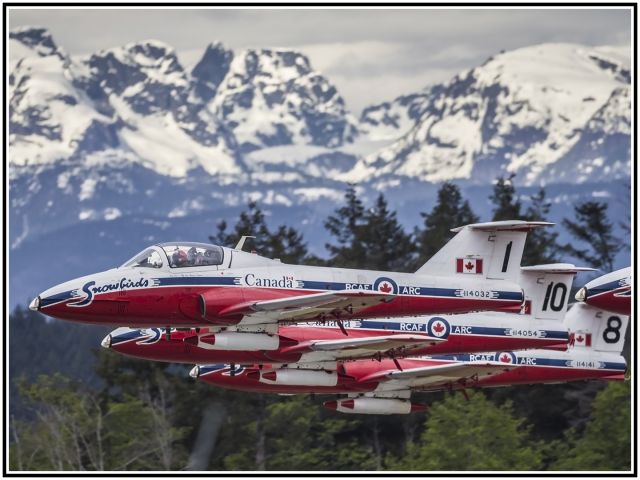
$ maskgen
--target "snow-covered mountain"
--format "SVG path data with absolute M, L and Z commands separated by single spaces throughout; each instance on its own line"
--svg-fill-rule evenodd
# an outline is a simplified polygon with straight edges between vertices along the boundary
M 248 50 L 235 53 L 218 44 L 210 45 L 191 73 L 185 71 L 172 48 L 158 41 L 147 41 L 101 51 L 87 57 L 71 57 L 56 46 L 50 34 L 42 28 L 21 28 L 10 32 L 10 57 L 14 59 L 10 84 L 11 166 L 42 165 L 82 159 L 82 163 L 138 163 L 163 175 L 183 178 L 194 168 L 203 168 L 209 175 L 230 176 L 237 182 L 249 173 L 243 164 L 242 155 L 260 148 L 284 145 L 312 145 L 333 148 L 352 142 L 357 133 L 356 120 L 346 109 L 344 102 L 331 82 L 311 68 L 308 58 L 296 52 L 281 50 Z
M 49 33 L 43 28 L 23 28 L 10 31 L 10 161 L 13 177 L 38 171 L 19 167 L 66 165 L 79 171 L 90 165 L 139 165 L 165 177 L 185 178 L 198 168 L 224 184 L 274 181 L 272 171 L 293 182 L 310 177 L 340 181 L 361 181 L 404 176 L 432 182 L 459 178 L 482 184 L 504 171 L 514 172 L 527 184 L 557 179 L 578 182 L 628 176 L 630 157 L 630 62 L 623 49 L 593 48 L 567 44 L 546 44 L 504 52 L 442 84 L 365 109 L 357 122 L 331 81 L 312 69 L 308 58 L 294 51 L 269 49 L 229 50 L 219 43 L 211 43 L 191 71 L 185 71 L 172 48 L 158 41 L 140 42 L 106 50 L 84 57 L 73 57 L 57 46 Z
M 299 53 L 287 50 L 262 49 L 258 50 L 249 49 L 235 54 L 218 43 L 209 45 L 204 55 L 192 72 L 202 99 L 207 102 L 206 109 L 213 114 L 233 132 L 242 153 L 278 145 L 315 145 L 329 147 L 339 147 L 352 141 L 356 131 L 356 119 L 347 112 L 344 102 L 333 85 L 324 77 L 312 69 L 308 58 Z
M 161 174 L 182 177 L 192 168 L 201 167 L 211 174 L 241 174 L 235 157 L 234 140 L 202 106 L 191 98 L 191 80 L 179 63 L 173 50 L 159 42 L 150 41 L 102 51 L 85 58 L 72 58 L 55 46 L 49 34 L 39 29 L 22 29 L 10 33 L 10 56 L 15 44 L 33 49 L 39 53 L 19 60 L 11 73 L 10 112 L 10 161 L 13 166 L 48 166 L 61 163 L 70 164 L 80 168 L 100 164 L 138 163 Z M 45 51 L 43 43 L 50 47 Z
M 622 49 L 591 48 L 570 44 L 545 44 L 502 53 L 491 58 L 482 65 L 457 75 L 449 82 L 429 88 L 419 94 L 400 97 L 392 102 L 368 108 L 362 115 L 363 129 L 372 135 L 399 138 L 392 145 L 361 159 L 349 178 L 354 181 L 394 174 L 435 182 L 451 179 L 465 179 L 484 184 L 503 171 L 514 172 L 528 184 L 557 181 L 583 182 L 592 179 L 614 179 L 628 176 L 630 172 L 630 82 L 629 57 Z
M 630 76 L 628 51 L 561 44 L 545 44 L 502 53 L 446 82 L 365 109 L 358 120 L 347 108 L 331 79 L 314 70 L 309 59 L 296 51 L 277 49 L 232 50 L 212 42 L 188 70 L 172 47 L 155 40 L 134 43 L 82 56 L 69 55 L 44 28 L 24 27 L 9 32 L 9 229 L 13 271 L 19 271 L 22 280 L 14 282 L 19 296 L 43 278 L 40 265 L 47 260 L 32 253 L 54 248 L 68 259 L 78 249 L 88 248 L 107 266 L 134 253 L 136 247 L 160 240 L 186 238 L 205 241 L 220 218 L 232 218 L 252 198 L 268 209 L 274 222 L 296 224 L 316 248 L 323 248 L 322 222 L 342 198 L 347 182 L 359 182 L 366 200 L 383 190 L 400 217 L 411 228 L 427 208 L 441 180 L 456 179 L 480 215 L 489 211 L 487 192 L 494 177 L 513 171 L 523 188 L 546 184 L 558 216 L 575 200 L 592 194 L 609 200 L 630 177 Z M 53 265 L 46 275 L 83 274 L 83 265 Z

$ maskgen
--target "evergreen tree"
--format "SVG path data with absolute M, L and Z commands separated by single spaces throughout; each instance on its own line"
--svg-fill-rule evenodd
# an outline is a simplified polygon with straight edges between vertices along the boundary
M 318 404 L 305 396 L 296 396 L 285 399 L 281 397 L 266 407 L 266 415 L 259 424 L 254 421 L 248 431 L 249 437 L 240 447 L 237 452 L 225 457 L 225 468 L 232 470 L 248 470 L 257 468 L 256 458 L 263 459 L 265 470 L 305 471 L 314 470 L 326 471 L 331 470 L 369 470 L 375 467 L 369 447 L 363 446 L 357 430 L 358 420 L 319 408 Z M 262 452 L 256 451 L 256 445 L 250 438 L 262 427 L 267 440 L 262 447 Z
M 555 453 L 557 460 L 552 466 L 552 470 L 568 470 L 577 471 L 606 470 L 621 471 L 631 469 L 631 431 L 632 427 L 631 414 L 631 381 L 612 382 L 598 394 L 593 404 L 593 410 L 583 434 L 574 429 L 568 432 L 565 442 L 560 443 L 559 448 Z
M 329 216 L 324 225 L 327 230 L 336 239 L 337 245 L 326 243 L 326 247 L 330 254 L 329 264 L 338 266 L 356 268 L 363 268 L 367 259 L 366 248 L 362 241 L 362 232 L 366 223 L 364 206 L 358 196 L 354 185 L 350 185 L 345 194 L 345 205 L 337 209 L 333 215 Z
M 550 442 L 560 439 L 563 431 L 577 425 L 584 424 L 594 398 L 601 386 L 599 382 L 572 382 L 568 383 L 551 385 L 547 384 L 516 385 L 484 390 L 486 397 L 499 405 L 507 401 L 511 401 L 516 414 L 527 418 L 531 425 L 531 436 L 536 440 Z
M 411 236 L 405 233 L 398 221 L 396 212 L 389 210 L 388 204 L 383 194 L 378 196 L 373 207 L 366 210 L 362 202 L 358 197 L 355 187 L 351 184 L 345 194 L 345 205 L 337 209 L 325 222 L 325 227 L 336 240 L 336 244 L 325 244 L 331 256 L 327 263 L 331 265 L 350 268 L 364 268 L 380 270 L 407 270 L 412 268 L 414 249 Z
M 438 192 L 437 203 L 429 213 L 420 213 L 424 220 L 424 227 L 422 231 L 417 230 L 415 234 L 418 246 L 419 257 L 417 263 L 418 267 L 422 265 L 447 243 L 455 234 L 450 229 L 473 223 L 477 223 L 479 219 L 473 212 L 468 202 L 463 199 L 459 189 L 454 183 L 444 182 Z
M 631 187 L 630 183 L 627 183 L 624 190 L 624 195 L 620 202 L 621 208 L 628 213 L 624 220 L 620 221 L 619 224 L 621 228 L 624 233 L 623 239 L 624 247 L 630 251 L 631 243 L 632 232 L 631 225 Z
M 537 265 L 557 262 L 557 255 L 560 247 L 557 243 L 558 233 L 550 228 L 543 227 L 534 229 L 528 233 L 523 254 L 522 265 Z M 541 187 L 537 194 L 531 196 L 531 203 L 527 208 L 524 215 L 524 219 L 530 221 L 546 221 L 552 204 L 546 200 L 546 191 Z
M 170 423 L 163 405 L 127 396 L 117 401 L 104 392 L 100 393 L 56 373 L 50 376 L 41 376 L 34 382 L 20 381 L 20 392 L 29 402 L 34 414 L 31 422 L 18 422 L 13 424 L 13 440 L 10 463 L 13 468 L 21 470 L 167 470 L 181 468 L 185 460 L 184 452 L 176 446 L 188 432 L 188 428 Z
M 529 440 L 529 428 L 523 419 L 515 417 L 510 401 L 498 407 L 480 392 L 476 392 L 467 402 L 461 394 L 450 395 L 445 400 L 433 404 L 419 443 L 409 444 L 405 455 L 401 457 L 388 457 L 387 469 L 400 470 L 448 471 L 453 470 L 536 470 L 541 464 L 539 446 Z
M 269 232 L 265 220 L 265 216 L 256 201 L 250 201 L 247 206 L 247 210 L 241 212 L 232 232 L 227 233 L 227 222 L 223 220 L 217 226 L 218 230 L 217 235 L 209 237 L 210 242 L 230 247 L 234 247 L 242 236 L 254 236 L 257 238 L 247 239 L 247 246 L 250 245 L 261 254 L 263 254 L 266 240 L 269 236 Z
M 227 224 L 224 220 L 217 225 L 218 230 L 216 235 L 208 237 L 212 243 L 226 246 L 234 247 L 243 235 L 249 235 L 257 238 L 246 239 L 245 250 L 249 246 L 260 255 L 270 258 L 276 258 L 285 263 L 303 263 L 307 256 L 307 247 L 302 235 L 297 232 L 294 228 L 283 225 L 278 226 L 273 233 L 269 228 L 265 219 L 265 215 L 256 202 L 249 202 L 247 210 L 242 212 L 232 232 L 227 232 Z
M 265 244 L 265 250 L 269 253 L 268 257 L 280 259 L 283 263 L 296 264 L 303 263 L 307 257 L 307 248 L 302 235 L 293 228 L 281 224 L 273 233 L 269 232 Z
M 612 234 L 612 225 L 607 218 L 607 203 L 588 201 L 574 206 L 575 221 L 565 218 L 562 223 L 571 235 L 583 245 L 576 245 L 572 242 L 561 247 L 564 251 L 576 258 L 585 261 L 587 265 L 608 272 L 612 271 L 616 254 L 623 248 L 621 241 Z
M 377 270 L 400 271 L 409 269 L 412 265 L 412 259 L 414 246 L 410 236 L 406 234 L 397 220 L 395 211 L 390 212 L 384 195 L 380 193 L 373 208 L 369 209 L 364 215 L 365 223 L 360 230 L 361 242 L 366 252 L 366 260 L 362 267 Z
M 546 193 L 543 187 L 531 197 L 531 202 L 523 214 L 522 210 L 523 206 L 516 192 L 513 180 L 516 174 L 512 174 L 507 179 L 499 177 L 494 186 L 493 192 L 490 198 L 494 204 L 494 210 L 493 221 L 510 220 L 546 221 L 552 204 L 546 199 Z M 556 262 L 559 249 L 557 242 L 558 233 L 545 227 L 531 230 L 527 236 L 521 265 L 538 265 Z
M 515 191 L 515 187 L 513 181 L 515 174 L 511 174 L 508 178 L 499 177 L 494 185 L 493 191 L 490 200 L 494 203 L 493 217 L 492 221 L 507 220 L 512 220 L 521 219 L 521 211 L 522 205 Z

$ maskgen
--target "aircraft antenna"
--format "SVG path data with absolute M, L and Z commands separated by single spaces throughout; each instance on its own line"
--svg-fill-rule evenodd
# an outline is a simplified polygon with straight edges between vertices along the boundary
M 236 246 L 235 247 L 236 250 L 242 250 L 245 242 L 247 238 L 257 238 L 254 236 L 249 236 L 243 235 L 239 240 Z

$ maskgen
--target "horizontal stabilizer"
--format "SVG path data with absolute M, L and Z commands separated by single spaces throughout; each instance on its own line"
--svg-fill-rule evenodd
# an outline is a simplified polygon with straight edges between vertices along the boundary
M 452 232 L 458 232 L 466 228 L 471 230 L 491 232 L 492 231 L 529 231 L 533 229 L 543 227 L 555 225 L 554 223 L 538 221 L 507 220 L 505 221 L 497 221 L 471 224 L 451 229 Z
M 595 271 L 597 270 L 592 268 L 586 267 L 576 267 L 575 265 L 567 263 L 557 263 L 553 264 L 549 264 L 530 266 L 521 267 L 521 270 L 527 272 L 554 273 L 575 273 L 591 271 Z

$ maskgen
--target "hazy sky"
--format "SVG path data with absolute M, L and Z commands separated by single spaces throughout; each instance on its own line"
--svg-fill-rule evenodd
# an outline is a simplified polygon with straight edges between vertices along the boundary
M 193 65 L 208 43 L 218 40 L 233 48 L 260 47 L 283 47 L 299 49 L 309 55 L 314 68 L 327 75 L 343 95 L 349 107 L 357 114 L 366 105 L 391 99 L 399 95 L 416 91 L 431 83 L 446 80 L 463 69 L 478 65 L 496 52 L 544 42 L 571 42 L 592 45 L 631 44 L 631 10 L 610 8 L 551 9 L 547 8 L 421 8 L 337 9 L 315 8 L 296 9 L 252 8 L 206 9 L 200 8 L 131 9 L 113 8 L 9 8 L 9 27 L 36 25 L 47 27 L 58 44 L 73 54 L 88 53 L 134 41 L 153 39 L 164 41 L 175 48 L 185 66 Z

